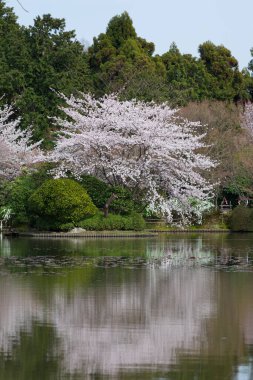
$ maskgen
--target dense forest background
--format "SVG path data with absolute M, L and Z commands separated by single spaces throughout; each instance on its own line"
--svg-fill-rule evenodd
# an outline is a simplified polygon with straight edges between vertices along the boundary
M 232 202 L 241 194 L 253 195 L 253 148 L 251 135 L 243 126 L 241 120 L 245 103 L 253 100 L 253 61 L 249 62 L 248 68 L 239 69 L 238 61 L 227 48 L 222 45 L 217 46 L 210 41 L 202 43 L 199 47 L 199 57 L 181 53 L 173 41 L 163 55 L 154 55 L 155 45 L 137 35 L 130 16 L 126 12 L 111 19 L 105 32 L 94 38 L 92 46 L 87 47 L 77 40 L 74 31 L 66 31 L 65 19 L 55 19 L 50 14 L 36 17 L 33 25 L 26 27 L 20 25 L 12 8 L 7 7 L 4 2 L 0 0 L 0 94 L 2 103 L 14 103 L 16 115 L 22 117 L 22 127 L 32 126 L 34 142 L 43 139 L 44 148 L 49 149 L 53 146 L 57 131 L 51 117 L 62 116 L 59 107 L 65 101 L 56 94 L 60 92 L 66 95 L 75 94 L 79 91 L 84 92 L 91 92 L 98 96 L 117 91 L 122 99 L 140 99 L 146 101 L 167 102 L 173 107 L 180 107 L 180 114 L 192 120 L 199 120 L 205 125 L 206 139 L 209 145 L 209 155 L 220 162 L 212 174 L 212 181 L 220 180 L 217 189 L 217 199 L 226 195 Z

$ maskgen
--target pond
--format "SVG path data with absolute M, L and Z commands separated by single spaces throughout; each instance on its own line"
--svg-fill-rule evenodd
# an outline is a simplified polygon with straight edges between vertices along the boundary
M 1 238 L 0 243 L 0 380 L 76 379 L 179 380 L 253 380 L 253 234 L 188 234 L 162 235 L 156 238 L 126 239 L 61 239 Z

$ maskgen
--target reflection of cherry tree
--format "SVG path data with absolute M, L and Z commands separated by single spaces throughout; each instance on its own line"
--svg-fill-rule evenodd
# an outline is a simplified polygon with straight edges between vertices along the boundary
M 205 268 L 165 270 L 156 269 L 128 270 L 123 272 L 113 269 L 98 272 L 100 276 L 94 277 L 95 268 L 87 268 L 82 271 L 77 269 L 77 277 L 72 267 L 72 276 L 64 282 L 62 276 L 57 276 L 48 281 L 48 276 L 40 279 L 36 276 L 1 276 L 0 281 L 0 352 L 5 354 L 9 361 L 14 352 L 12 344 L 18 345 L 22 334 L 32 334 L 32 327 L 37 321 L 46 332 L 49 325 L 54 329 L 54 337 L 52 341 L 52 348 L 57 356 L 60 352 L 61 377 L 82 376 L 97 374 L 111 378 L 119 378 L 121 373 L 130 369 L 144 371 L 168 371 L 172 368 L 177 368 L 181 360 L 186 356 L 198 365 L 200 359 L 204 367 L 209 371 L 208 362 L 217 356 L 217 347 L 225 348 L 225 356 L 231 359 L 226 361 L 228 368 L 233 371 L 233 363 L 245 363 L 245 343 L 252 344 L 252 304 L 249 300 L 252 292 L 252 282 L 250 278 L 241 285 L 231 277 Z M 86 283 L 91 272 L 92 283 Z M 40 340 L 34 349 L 40 349 Z M 221 362 L 219 358 L 218 363 L 211 363 L 220 366 Z M 222 337 L 228 337 L 223 343 Z M 101 280 L 93 282 L 95 278 Z
M 32 165 L 36 161 L 40 159 L 41 153 L 38 147 L 40 143 L 30 144 L 32 135 L 28 130 L 24 131 L 19 128 L 20 119 L 13 119 L 13 110 L 11 106 L 5 105 L 0 110 L 0 178 L 12 179 L 14 177 L 20 174 L 22 168 Z
M 67 107 L 63 109 L 68 117 L 67 119 L 57 119 L 57 123 L 61 128 L 62 132 L 50 159 L 59 162 L 58 175 L 62 176 L 71 171 L 77 178 L 83 174 L 91 174 L 113 185 L 122 185 L 130 189 L 135 197 L 142 195 L 152 211 L 159 211 L 170 220 L 174 210 L 186 221 L 187 217 L 193 212 L 201 214 L 203 205 L 200 201 L 206 200 L 210 194 L 211 187 L 200 172 L 209 169 L 215 165 L 209 158 L 200 153 L 200 149 L 204 147 L 202 140 L 203 135 L 199 135 L 197 129 L 201 125 L 176 116 L 176 111 L 171 109 L 165 104 L 159 105 L 134 101 L 120 101 L 114 95 L 106 96 L 98 100 L 88 95 L 83 95 L 82 99 L 73 98 L 66 99 Z
M 27 332 L 31 331 L 33 319 L 43 321 L 43 309 L 41 304 L 34 296 L 33 298 L 32 290 L 21 286 L 20 282 L 9 276 L 1 276 L 0 281 L 0 351 L 6 353 L 6 354 L 11 352 L 13 344 L 19 342 L 20 333 L 22 330 Z
M 160 241 L 156 241 L 156 240 L 148 242 L 146 250 L 146 256 L 151 259 L 157 259 L 158 265 L 164 268 L 171 266 L 173 267 L 178 266 L 184 266 L 195 265 L 196 263 L 205 264 L 213 262 L 215 258 L 214 253 L 211 248 L 207 245 L 203 244 L 203 240 L 202 236 L 198 236 L 200 237 L 194 239 L 184 238 L 177 239 L 179 238 L 172 237 L 168 240 Z
M 99 373 L 115 375 L 122 369 L 139 367 L 146 368 L 152 363 L 152 367 L 167 366 L 177 361 L 177 351 L 198 350 L 205 335 L 202 323 L 214 313 L 215 309 L 210 290 L 213 286 L 214 274 L 207 277 L 204 270 L 196 270 L 193 276 L 190 270 L 184 269 L 179 272 L 145 270 L 140 272 L 137 277 L 130 274 L 130 281 L 117 285 L 117 291 L 114 285 L 109 285 L 83 290 L 77 289 L 70 300 L 60 290 L 56 291 L 52 316 L 56 330 L 61 339 L 61 348 L 64 355 L 64 362 L 65 370 L 70 373 L 82 372 L 91 373 Z

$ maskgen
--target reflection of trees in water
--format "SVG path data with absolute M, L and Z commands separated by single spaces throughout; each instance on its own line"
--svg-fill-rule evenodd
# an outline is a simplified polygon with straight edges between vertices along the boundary
M 160 241 L 158 240 L 150 241 L 147 245 L 147 256 L 150 258 L 154 258 L 161 259 L 162 266 L 167 266 L 171 264 L 175 265 L 179 265 L 189 263 L 189 259 L 193 258 L 201 261 L 201 263 L 210 262 L 214 255 L 210 248 L 203 243 L 202 235 L 194 239 L 185 238 L 175 239 L 165 239 Z
M 216 310 L 211 319 L 206 320 L 206 342 L 202 347 L 201 352 L 196 352 L 192 355 L 188 355 L 183 351 L 179 352 L 177 365 L 181 372 L 187 374 L 189 379 L 200 379 L 211 380 L 216 379 L 251 380 L 250 371 L 252 371 L 253 352 L 252 348 L 253 340 L 253 326 L 252 322 L 253 314 L 252 291 L 253 283 L 252 273 L 224 272 L 216 272 L 214 282 L 214 290 L 216 305 Z M 239 377 L 239 372 L 243 369 L 247 372 L 245 377 Z M 171 374 L 171 379 L 178 379 L 177 374 Z
M 115 373 L 121 368 L 146 367 L 150 366 L 155 367 L 162 365 L 166 366 L 176 361 L 178 350 L 196 350 L 200 349 L 202 339 L 205 340 L 205 326 L 204 321 L 212 315 L 215 310 L 214 300 L 210 291 L 213 287 L 213 277 L 210 273 L 207 277 L 204 270 L 193 272 L 186 270 L 171 272 L 152 271 L 138 271 L 138 276 L 130 274 L 129 282 L 120 284 L 116 288 L 113 283 L 105 286 L 83 290 L 77 289 L 72 299 L 66 299 L 63 292 L 56 292 L 55 297 L 55 308 L 52 314 L 55 327 L 61 339 L 64 356 L 64 367 L 71 373 L 84 370 L 90 373 Z
M 43 321 L 43 308 L 41 304 L 37 302 L 36 298 L 29 287 L 21 287 L 19 281 L 8 275 L 0 277 L 0 351 L 6 353 L 11 352 L 13 344 L 19 340 L 19 335 L 21 330 L 30 331 L 32 322 L 34 320 Z
M 205 380 L 232 378 L 238 363 L 248 362 L 250 354 L 246 343 L 253 343 L 253 329 L 249 322 L 253 315 L 253 305 L 250 304 L 253 279 L 245 273 L 223 273 L 200 269 L 191 270 L 183 268 L 172 271 L 151 270 L 134 272 L 130 271 L 126 281 L 116 283 L 103 281 L 107 286 L 89 288 L 85 290 L 77 289 L 73 297 L 67 300 L 63 292 L 59 290 L 54 294 L 57 295 L 56 308 L 53 314 L 56 330 L 61 337 L 62 351 L 64 355 L 64 368 L 71 373 L 86 371 L 93 373 L 117 374 L 119 369 L 140 368 L 174 368 L 181 373 L 194 375 L 197 380 L 200 374 L 205 375 Z M 105 271 L 105 278 L 111 278 L 111 274 Z
M 23 256 L 56 255 L 69 255 L 73 254 L 96 257 L 99 256 L 146 256 L 156 258 L 172 254 L 175 257 L 187 258 L 191 256 L 195 256 L 203 259 L 221 255 L 236 256 L 240 255 L 244 256 L 248 254 L 253 257 L 253 234 L 165 234 L 158 238 L 148 239 L 134 239 L 130 238 L 122 239 L 85 239 L 81 238 L 63 239 L 36 239 L 26 238 L 10 239 L 4 238 L 0 245 L 0 255 Z
M 2 256 L 9 257 L 11 254 L 11 248 L 10 241 L 8 239 L 4 238 L 3 237 L 2 233 L 0 233 L 0 256 Z
M 185 271 L 165 272 L 154 270 L 125 271 L 123 277 L 116 271 L 103 271 L 101 286 L 76 287 L 73 291 L 71 297 L 66 295 L 65 288 L 57 286 L 52 288 L 50 299 L 36 297 L 37 291 L 33 292 L 28 283 L 24 279 L 12 278 L 2 278 L 0 297 L 0 321 L 1 325 L 0 346 L 0 351 L 10 355 L 19 352 L 17 347 L 24 344 L 24 332 L 30 337 L 34 332 L 34 322 L 44 325 L 46 330 L 48 326 L 54 326 L 54 334 L 60 339 L 59 348 L 64 357 L 63 364 L 64 368 L 71 373 L 77 371 L 111 373 L 117 373 L 118 369 L 136 365 L 144 367 L 154 363 L 154 366 L 165 365 L 176 361 L 177 351 L 182 349 L 193 350 L 199 349 L 200 343 L 198 338 L 201 334 L 203 319 L 210 316 L 215 309 L 209 290 L 214 286 L 212 276 L 205 276 L 204 271 L 197 271 L 193 277 L 192 271 Z M 40 350 L 39 344 L 36 340 L 35 354 Z
M 101 239 L 89 238 L 69 238 L 63 239 L 53 238 L 49 239 L 45 238 L 40 239 L 30 238 L 22 238 L 12 239 L 4 238 L 1 246 L 0 244 L 0 256 L 4 256 L 8 253 L 12 256 L 29 256 L 52 255 L 66 255 L 71 256 L 71 254 L 95 257 L 100 256 L 130 256 L 128 255 L 144 256 L 148 239 L 136 239 L 128 238 L 124 239 L 118 238 L 113 239 L 107 238 Z
M 253 234 L 206 234 L 184 235 L 186 234 L 179 235 L 172 234 L 168 235 L 165 235 L 165 239 L 149 241 L 147 244 L 147 256 L 151 258 L 161 259 L 163 266 L 188 264 L 199 263 L 203 264 L 215 261 L 218 258 L 241 257 L 252 260 L 253 258 Z M 190 261 L 189 258 L 194 258 L 196 261 Z
M 234 371 L 251 371 L 253 352 L 248 349 L 253 343 L 253 311 L 252 296 L 253 280 L 252 273 L 233 273 L 217 272 L 202 268 L 178 268 L 169 271 L 158 269 L 102 269 L 90 267 L 69 270 L 63 275 L 45 277 L 36 275 L 8 275 L 0 277 L 0 379 L 8 379 L 7 375 L 2 377 L 1 363 L 9 356 L 9 370 L 11 374 L 11 363 L 25 362 L 25 358 L 29 357 L 24 365 L 33 368 L 47 365 L 46 356 L 52 357 L 52 374 L 58 371 L 54 354 L 62 353 L 62 358 L 57 357 L 58 364 L 63 370 L 72 373 L 102 373 L 119 376 L 120 369 L 148 368 L 149 372 L 168 369 L 170 378 L 175 380 L 177 371 L 191 378 L 210 380 L 217 378 L 230 378 L 234 380 L 242 380 Z M 141 241 L 141 249 L 145 248 L 151 257 L 171 255 L 187 258 L 205 256 L 220 248 L 233 249 L 233 238 L 207 238 L 198 236 L 190 239 L 185 237 L 156 240 Z M 251 237 L 246 237 L 246 251 L 250 248 Z M 243 245 L 241 240 L 235 248 L 242 251 Z M 33 363 L 29 361 L 33 349 L 35 357 Z M 8 378 L 15 378 L 14 371 Z
M 13 342 L 11 353 L 7 354 L 0 351 L 0 380 L 11 380 L 15 379 L 22 380 L 51 380 L 62 379 L 59 377 L 60 369 L 59 367 L 61 362 L 60 357 L 60 350 L 57 351 L 58 345 L 58 340 L 55 334 L 54 328 L 52 326 L 44 324 L 43 325 L 35 321 L 31 321 L 28 333 L 25 327 L 21 328 L 18 334 L 18 339 Z

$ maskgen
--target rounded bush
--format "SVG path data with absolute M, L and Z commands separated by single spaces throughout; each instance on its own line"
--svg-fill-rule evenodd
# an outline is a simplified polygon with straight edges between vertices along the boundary
M 232 212 L 230 217 L 229 220 L 229 227 L 232 231 L 245 232 L 249 232 L 253 231 L 253 209 L 242 206 L 237 206 Z
M 97 209 L 89 196 L 82 186 L 73 180 L 67 179 L 50 179 L 42 184 L 31 196 L 28 201 L 29 205 L 29 209 L 36 221 L 36 225 L 46 228 L 48 225 L 48 229 L 57 229 L 62 225 L 68 223 L 76 223 L 82 219 L 95 215 Z

